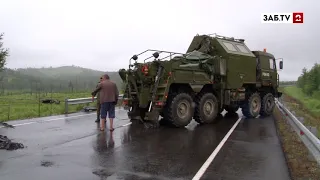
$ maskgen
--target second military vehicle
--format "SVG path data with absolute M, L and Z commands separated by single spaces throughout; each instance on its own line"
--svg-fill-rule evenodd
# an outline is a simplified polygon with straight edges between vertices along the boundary
M 120 69 L 119 73 L 126 86 L 124 96 L 124 101 L 130 109 L 128 115 L 131 120 L 140 120 L 158 126 L 159 122 L 159 117 L 162 116 L 164 121 L 172 124 L 177 127 L 183 127 L 189 124 L 192 119 L 201 124 L 206 124 L 215 122 L 218 114 L 225 110 L 229 112 L 234 112 L 241 108 L 243 115 L 249 118 L 257 117 L 259 114 L 263 116 L 269 116 L 272 112 L 275 105 L 275 97 L 280 97 L 282 93 L 278 92 L 279 80 L 279 76 L 277 72 L 277 65 L 275 57 L 266 51 L 251 51 L 245 44 L 243 39 L 233 39 L 235 38 L 216 35 L 196 35 L 193 39 L 186 53 L 184 54 L 165 51 L 147 50 L 137 55 L 134 55 L 129 61 L 129 69 Z M 152 56 L 139 63 L 138 56 L 148 52 L 153 52 Z M 279 65 L 279 69 L 283 69 L 283 62 L 280 57 Z M 167 54 L 167 56 L 159 57 L 163 54 Z M 147 60 L 154 58 L 151 62 Z M 131 63 L 133 59 L 135 63 Z

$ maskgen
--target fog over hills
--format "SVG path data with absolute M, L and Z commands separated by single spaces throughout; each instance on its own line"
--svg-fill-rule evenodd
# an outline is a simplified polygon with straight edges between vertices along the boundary
M 60 66 L 62 67 L 34 68 L 6 69 L 0 73 L 0 85 L 1 91 L 10 90 L 23 90 L 27 91 L 32 89 L 36 90 L 39 86 L 41 90 L 47 91 L 51 89 L 56 92 L 65 91 L 72 91 L 72 88 L 74 91 L 81 90 L 90 90 L 94 88 L 99 80 L 99 77 L 105 73 L 108 73 L 112 81 L 116 82 L 120 89 L 122 82 L 118 72 L 106 72 L 74 66 Z

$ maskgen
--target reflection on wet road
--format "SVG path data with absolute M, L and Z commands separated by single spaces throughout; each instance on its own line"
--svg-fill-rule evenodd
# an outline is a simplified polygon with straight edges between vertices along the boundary
M 164 127 L 157 129 L 145 129 L 141 124 L 133 124 L 116 129 L 113 133 L 107 132 L 99 132 L 97 126 L 94 122 L 95 114 L 82 116 L 81 113 L 78 117 L 45 122 L 40 119 L 28 125 L 28 121 L 16 123 L 26 123 L 27 125 L 19 126 L 13 129 L 0 128 L 0 133 L 26 145 L 28 148 L 15 151 L 0 151 L 0 174 L 1 180 L 66 179 L 88 180 L 115 179 L 131 180 L 140 179 L 192 179 L 200 168 L 237 120 L 238 116 L 224 117 L 217 124 L 200 126 L 193 122 L 183 129 Z M 284 179 L 289 179 L 286 165 L 275 130 L 272 117 L 264 119 L 256 119 L 242 120 L 204 174 L 201 179 Z M 128 124 L 129 121 L 121 120 L 115 122 L 117 126 Z M 121 118 L 125 117 L 125 112 L 119 111 L 117 116 Z

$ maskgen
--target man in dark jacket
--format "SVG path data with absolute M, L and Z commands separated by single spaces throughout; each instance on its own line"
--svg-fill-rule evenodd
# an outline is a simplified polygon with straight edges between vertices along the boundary
M 105 123 L 107 115 L 108 115 L 110 122 L 110 131 L 114 131 L 113 124 L 113 120 L 115 117 L 115 107 L 118 101 L 119 92 L 117 87 L 115 83 L 110 80 L 109 76 L 106 74 L 102 76 L 102 82 L 98 84 L 97 88 L 92 92 L 92 96 L 94 96 L 99 92 L 100 92 L 100 96 L 101 114 L 101 131 L 104 131 L 105 127 Z

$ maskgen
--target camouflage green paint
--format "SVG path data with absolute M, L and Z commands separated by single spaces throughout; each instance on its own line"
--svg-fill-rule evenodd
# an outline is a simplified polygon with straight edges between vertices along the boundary
M 127 93 L 130 86 L 134 90 L 128 94 L 128 99 L 137 101 L 141 108 L 146 108 L 151 100 L 153 90 L 155 87 L 156 77 L 159 67 L 163 67 L 163 71 L 159 81 L 159 85 L 156 89 L 156 97 L 155 102 L 153 102 L 153 107 L 161 110 L 162 107 L 156 107 L 154 104 L 156 102 L 166 102 L 166 97 L 169 93 L 171 87 L 175 86 L 179 87 L 190 88 L 195 93 L 200 92 L 204 86 L 211 87 L 222 104 L 230 104 L 231 101 L 241 101 L 244 97 L 244 89 L 249 85 L 256 87 L 260 84 L 277 88 L 277 72 L 276 65 L 269 65 L 275 62 L 275 58 L 272 54 L 260 51 L 251 51 L 246 45 L 243 40 L 237 40 L 232 38 L 220 37 L 213 37 L 206 35 L 196 35 L 193 39 L 187 51 L 187 54 L 175 56 L 174 58 L 166 60 L 160 60 L 156 58 L 152 61 L 148 61 L 141 63 L 133 63 L 133 69 L 127 70 L 122 69 L 118 71 L 123 81 L 128 74 L 128 85 L 126 91 Z M 148 73 L 144 74 L 142 71 L 144 65 L 148 66 Z M 257 71 L 257 59 L 260 63 L 261 71 Z
M 278 77 L 277 69 L 277 65 L 275 59 L 275 57 L 271 54 L 266 52 L 260 51 L 253 51 L 253 52 L 260 61 L 261 71 L 261 75 L 262 83 L 265 84 L 271 84 L 275 88 L 277 88 L 277 75 Z

